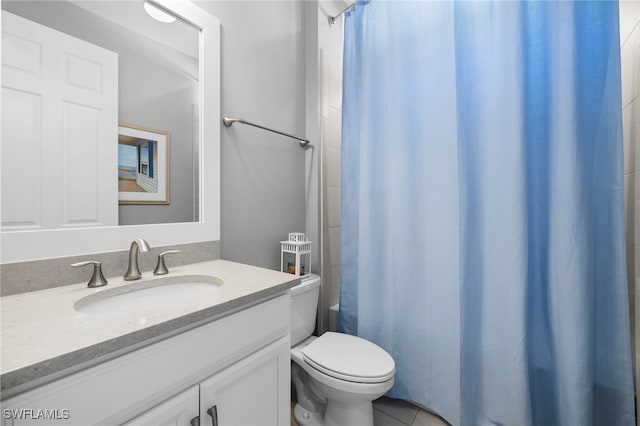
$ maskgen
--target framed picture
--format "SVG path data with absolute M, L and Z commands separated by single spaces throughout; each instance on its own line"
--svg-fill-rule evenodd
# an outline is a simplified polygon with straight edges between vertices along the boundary
M 124 124 L 120 124 L 118 134 L 118 184 L 119 204 L 169 204 L 169 133 L 161 131 Z

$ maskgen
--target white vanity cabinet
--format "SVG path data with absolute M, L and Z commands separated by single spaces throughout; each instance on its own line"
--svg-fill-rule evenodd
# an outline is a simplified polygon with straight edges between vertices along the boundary
M 290 298 L 287 291 L 275 297 L 203 325 L 176 334 L 151 344 L 2 401 L 2 425 L 88 425 L 92 424 L 163 425 L 196 425 L 194 418 L 199 417 L 199 424 L 224 426 L 237 425 L 260 426 L 265 425 L 288 425 L 290 421 L 290 353 L 289 320 Z M 47 418 L 33 418 L 39 410 L 50 410 Z M 68 415 L 58 415 L 59 419 L 51 418 L 51 413 Z M 208 409 L 216 418 L 209 416 Z
M 270 426 L 290 424 L 290 406 L 282 403 L 283 394 L 289 401 L 290 384 L 279 379 L 282 371 L 289 371 L 290 366 L 289 347 L 284 347 L 284 343 L 276 343 L 249 357 L 200 383 L 200 425 L 225 426 L 235 425 L 258 426 Z
M 199 386 L 195 385 L 144 413 L 132 420 L 122 426 L 146 425 L 153 426 L 195 426 L 199 424 Z
M 209 426 L 228 426 L 235 425 L 258 426 L 273 426 L 290 423 L 288 404 L 289 382 L 282 379 L 282 373 L 289 369 L 289 347 L 284 341 L 270 345 L 183 392 L 156 406 L 128 422 L 123 426 Z

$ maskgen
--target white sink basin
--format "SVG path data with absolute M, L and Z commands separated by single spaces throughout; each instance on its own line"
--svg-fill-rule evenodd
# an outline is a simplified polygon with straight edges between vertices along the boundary
M 190 301 L 196 301 L 204 297 L 210 300 L 218 296 L 223 282 L 220 278 L 200 275 L 189 275 L 187 276 L 171 276 L 129 284 L 116 288 L 103 290 L 84 297 L 75 302 L 74 309 L 79 312 L 92 314 L 103 313 L 110 313 L 121 311 L 135 312 L 172 306 Z

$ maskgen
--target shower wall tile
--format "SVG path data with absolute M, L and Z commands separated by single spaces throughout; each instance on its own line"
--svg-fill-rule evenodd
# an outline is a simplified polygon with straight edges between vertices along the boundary
M 640 136 L 640 107 L 637 103 L 635 107 L 636 116 L 635 125 L 636 129 L 633 135 L 636 139 L 635 144 L 635 156 L 636 172 L 640 172 L 640 142 L 637 140 Z M 640 103 L 640 101 L 636 102 Z M 624 133 L 624 127 L 623 130 Z M 626 157 L 625 160 L 626 162 Z
M 634 291 L 628 291 L 629 303 L 629 314 L 630 326 L 633 330 L 635 328 L 636 324 L 635 306 L 637 305 L 638 300 L 636 295 Z M 638 354 L 637 341 L 637 337 L 632 332 L 631 339 L 631 344 L 632 354 Z M 635 356 L 636 355 L 632 356 L 633 366 L 634 366 L 633 371 L 635 371 Z M 638 280 L 636 277 L 636 284 Z
M 331 240 L 329 230 L 332 229 L 327 226 L 323 226 L 322 233 L 323 231 L 323 257 L 322 261 L 324 266 L 328 267 L 327 271 L 329 271 L 331 267 Z M 325 202 L 323 214 L 326 219 L 328 212 L 328 208 Z M 324 194 L 324 195 L 326 199 L 326 194 Z
M 630 291 L 631 300 L 630 307 L 631 314 L 633 317 L 633 321 L 630 323 L 631 327 L 636 327 L 640 321 L 640 316 L 636 312 L 636 307 L 640 307 L 640 293 L 637 289 L 640 284 L 640 277 L 636 277 L 634 281 L 635 282 L 634 289 Z M 636 338 L 639 336 L 635 336 L 634 341 L 635 342 L 634 349 L 640 357 L 640 339 Z
M 634 245 L 635 256 L 635 260 L 633 263 L 635 271 L 635 276 L 636 278 L 640 277 L 640 250 L 637 249 L 638 245 Z M 635 291 L 636 289 L 636 291 L 640 290 L 640 289 L 636 283 Z
M 341 192 L 339 188 L 327 187 L 328 203 L 328 219 L 327 223 L 329 227 L 336 227 L 340 226 L 341 222 Z
M 636 346 L 636 355 L 633 357 L 634 361 L 634 375 L 636 387 L 636 393 L 638 392 L 637 385 L 640 381 L 640 372 L 638 368 L 640 365 L 640 353 L 638 352 L 639 348 Z M 640 340 L 636 339 L 636 345 L 637 345 L 640 344 Z M 637 406 L 640 405 L 640 404 L 636 404 Z M 638 414 L 635 415 L 638 416 Z M 637 319 L 636 322 L 637 324 Z
M 331 146 L 327 146 L 325 152 L 326 152 L 327 176 L 326 182 L 329 187 L 337 188 L 341 188 L 341 155 L 340 150 Z
M 341 142 L 342 120 L 341 109 L 337 108 L 333 106 L 330 106 L 329 111 L 329 121 L 331 124 L 329 131 L 330 133 L 328 143 L 329 141 L 329 146 L 337 149 L 341 149 Z
M 634 373 L 635 371 L 634 377 L 634 381 L 636 385 L 636 394 L 638 391 L 638 384 L 640 384 L 640 373 L 638 367 L 639 365 L 640 367 L 640 355 L 637 354 L 634 358 L 635 358 L 635 364 Z M 640 403 L 636 403 L 636 424 L 640 424 Z
M 640 291 L 638 291 L 638 286 L 640 286 L 640 277 L 636 277 L 634 281 L 636 282 L 635 287 L 631 292 L 633 295 L 633 307 L 639 306 L 640 308 Z M 634 315 L 635 318 L 638 323 L 639 326 L 640 324 L 640 315 Z M 640 341 L 638 341 L 638 350 L 640 347 Z M 640 355 L 640 350 L 639 349 L 638 355 Z
M 625 238 L 628 244 L 633 244 L 635 241 L 635 218 L 634 213 L 636 202 L 635 203 L 636 193 L 636 178 L 635 174 L 628 174 L 624 176 L 624 205 L 625 227 Z
M 636 26 L 640 17 L 640 1 L 621 1 L 619 7 L 620 42 L 622 46 Z
M 633 216 L 628 220 L 633 221 L 634 225 L 634 235 L 633 244 L 637 245 L 640 244 L 640 201 L 635 201 L 633 210 L 632 214 Z M 637 184 L 638 180 L 636 178 L 636 191 L 639 189 Z M 638 176 L 638 174 L 635 175 Z
M 328 119 L 329 115 L 329 70 L 328 58 L 324 51 L 322 52 L 320 62 L 321 73 L 320 80 L 321 88 L 320 86 L 321 98 L 321 117 Z
M 342 69 L 339 67 L 337 59 L 327 55 L 328 75 L 329 80 L 328 83 L 328 103 L 330 107 L 341 109 L 342 107 Z
M 637 277 L 635 280 L 635 284 L 636 288 L 633 292 L 633 299 L 634 301 L 632 305 L 629 306 L 637 307 L 636 306 L 640 307 L 640 292 L 636 290 L 640 284 L 640 278 Z M 639 329 L 640 325 L 640 315 L 635 315 L 635 308 L 634 311 L 634 321 L 630 325 L 636 329 Z M 640 338 L 636 334 L 635 339 L 635 344 L 634 349 L 637 355 L 640 356 Z
M 635 324 L 634 319 L 635 321 L 635 307 L 637 302 L 636 297 L 635 286 L 638 284 L 639 278 L 635 277 L 633 281 L 629 286 L 628 294 L 629 298 L 629 314 L 632 320 L 631 324 L 629 325 L 633 327 Z
M 341 247 L 340 243 L 341 233 L 341 229 L 338 227 L 334 227 L 328 229 L 330 248 L 331 255 L 329 260 L 332 267 L 340 265 Z
M 324 147 L 328 144 L 328 140 L 329 126 L 328 121 L 329 121 L 328 117 L 322 117 L 320 122 L 321 128 L 321 144 L 323 148 L 323 152 L 324 151 Z M 326 156 L 323 156 L 323 162 L 326 162 Z
M 341 266 L 335 266 L 331 268 L 331 277 L 332 283 L 331 288 L 331 292 L 330 307 L 338 303 L 339 303 L 340 293 L 341 287 L 340 289 L 341 279 L 340 277 L 341 273 Z
M 638 100 L 637 98 L 623 109 L 623 138 L 624 160 L 624 173 L 627 174 L 637 171 L 636 164 L 637 148 L 636 137 L 637 127 L 638 129 L 636 112 L 637 108 Z
M 636 253 L 636 246 L 632 244 L 626 244 L 627 264 L 627 282 L 629 287 L 634 287 L 636 275 L 637 277 L 636 264 L 635 259 L 637 258 Z
M 322 258 L 323 286 L 322 303 L 320 307 L 321 316 L 325 315 L 330 307 L 339 301 L 340 283 L 340 272 L 341 198 L 341 147 L 342 125 L 342 70 L 340 64 L 340 57 L 323 49 L 321 53 L 321 123 L 323 135 L 322 142 L 322 161 L 323 165 L 322 190 L 322 223 L 323 247 Z M 321 328 L 329 325 L 322 321 L 320 332 L 325 331 Z
M 640 31 L 637 25 L 622 47 L 621 52 L 621 72 L 622 94 L 622 104 L 624 108 L 626 106 L 638 96 L 638 81 L 637 77 L 638 63 L 638 51 L 640 35 Z
M 332 280 L 330 263 L 329 259 L 330 255 L 328 228 L 329 227 L 323 226 L 322 232 L 323 236 L 323 247 L 322 270 L 322 288 L 320 304 L 319 310 L 325 314 L 322 320 L 318 325 L 318 331 L 320 335 L 329 328 L 329 308 L 331 305 L 332 291 L 334 284 Z

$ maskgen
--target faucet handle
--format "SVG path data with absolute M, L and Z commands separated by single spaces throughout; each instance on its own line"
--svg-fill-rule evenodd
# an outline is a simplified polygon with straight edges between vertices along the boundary
M 158 261 L 154 271 L 154 275 L 163 275 L 168 274 L 168 270 L 165 263 L 164 258 L 165 255 L 170 254 L 180 253 L 180 250 L 166 250 L 168 251 L 161 252 L 158 256 Z
M 102 272 L 101 266 L 101 262 L 97 261 L 85 261 L 71 264 L 72 267 L 80 267 L 90 265 L 94 266 L 92 275 L 87 285 L 88 287 L 92 288 L 104 286 L 108 283 L 104 276 Z

